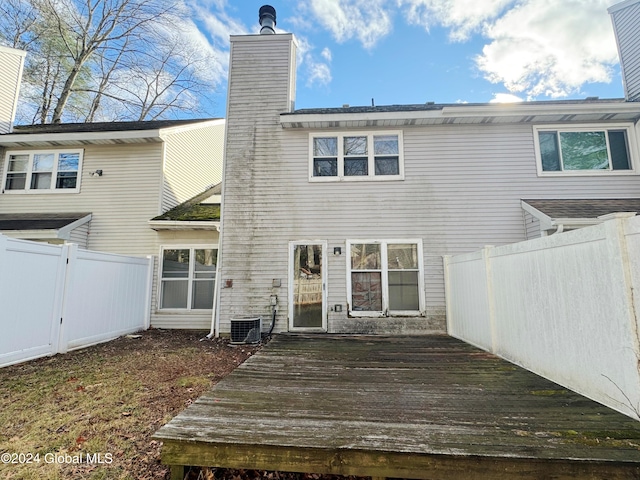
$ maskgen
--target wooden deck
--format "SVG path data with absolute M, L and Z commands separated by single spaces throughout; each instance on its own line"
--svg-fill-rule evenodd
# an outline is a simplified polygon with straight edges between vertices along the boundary
M 640 423 L 474 347 L 447 336 L 396 337 L 281 335 L 158 431 L 154 438 L 163 441 L 162 462 L 173 466 L 173 478 L 181 478 L 181 466 L 190 465 L 370 476 L 452 480 L 457 479 L 640 479 Z

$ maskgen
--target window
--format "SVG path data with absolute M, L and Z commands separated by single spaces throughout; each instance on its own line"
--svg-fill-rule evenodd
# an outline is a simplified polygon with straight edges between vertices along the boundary
M 347 246 L 349 252 L 347 281 L 350 304 L 349 313 L 355 316 L 375 316 L 417 314 L 424 310 L 424 299 L 422 283 L 422 247 L 420 240 L 399 240 L 397 241 L 348 241 Z
M 536 127 L 538 171 L 542 175 L 566 175 L 626 173 L 634 173 L 629 138 L 633 130 L 625 126 L 612 126 L 604 128 L 592 128 L 588 127 L 572 128 L 554 128 Z
M 3 186 L 3 193 L 10 192 L 27 192 L 34 193 L 57 192 L 79 192 L 79 174 L 82 157 L 82 150 L 61 150 L 59 151 L 41 151 L 7 152 L 5 164 L 6 165 Z
M 217 255 L 217 248 L 186 248 L 163 248 L 162 253 L 160 303 L 160 309 L 182 309 L 191 310 L 212 309 L 216 273 Z
M 332 135 L 310 135 L 311 164 L 310 169 L 310 181 L 345 181 L 402 179 L 403 175 L 402 138 L 400 132 L 387 132 L 383 134 L 351 133 Z

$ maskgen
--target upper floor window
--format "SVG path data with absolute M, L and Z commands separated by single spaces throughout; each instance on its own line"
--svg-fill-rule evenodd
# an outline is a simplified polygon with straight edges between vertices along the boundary
M 357 133 L 323 134 L 311 134 L 310 139 L 310 180 L 317 181 L 393 180 L 402 179 L 404 174 L 402 148 L 402 137 L 401 132 L 387 132 L 378 134 L 357 132 Z
M 584 127 L 538 127 L 534 129 L 536 137 L 538 171 L 540 175 L 566 175 L 613 174 L 634 173 L 633 155 L 630 146 L 634 144 L 630 139 L 634 131 L 628 126 L 615 125 L 600 128 Z
M 82 158 L 82 150 L 58 150 L 56 151 L 8 151 L 6 155 L 3 182 L 3 192 L 25 192 L 42 193 L 54 191 L 77 192 L 79 188 L 79 175 Z

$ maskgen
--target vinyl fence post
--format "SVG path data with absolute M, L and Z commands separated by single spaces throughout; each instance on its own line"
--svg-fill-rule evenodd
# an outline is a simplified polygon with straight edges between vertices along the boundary
M 69 310 L 68 305 L 71 300 L 70 296 L 74 292 L 73 285 L 74 269 L 78 246 L 75 244 L 65 244 L 62 250 L 62 259 L 64 266 L 62 269 L 64 273 L 61 284 L 62 288 L 59 297 L 61 300 L 60 304 L 59 325 L 60 330 L 59 337 L 58 349 L 57 353 L 64 353 L 68 352 L 69 336 L 68 326 L 72 324 L 68 316 Z
M 150 327 L 150 320 L 152 309 L 153 308 L 151 304 L 152 300 L 152 294 L 154 274 L 154 269 L 155 261 L 154 256 L 150 255 L 146 257 L 148 262 L 147 269 L 147 279 L 146 298 L 144 318 L 144 330 L 148 330 Z
M 444 255 L 443 258 L 444 281 L 445 285 L 445 311 L 447 331 L 448 334 L 451 335 L 455 333 L 454 322 L 452 317 L 451 306 L 451 296 L 450 273 L 450 263 L 451 255 Z
M 491 254 L 493 247 L 489 245 L 484 247 L 482 251 L 484 261 L 484 265 L 486 277 L 486 290 L 489 322 L 491 337 L 491 352 L 496 354 L 497 340 L 495 304 L 495 299 L 493 285 L 492 273 Z

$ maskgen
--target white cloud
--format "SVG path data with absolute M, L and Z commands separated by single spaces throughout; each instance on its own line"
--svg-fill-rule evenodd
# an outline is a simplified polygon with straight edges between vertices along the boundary
M 298 70 L 304 74 L 305 78 L 305 84 L 308 86 L 319 85 L 323 86 L 329 84 L 332 80 L 330 65 L 332 55 L 330 49 L 325 47 L 320 54 L 324 61 L 318 60 L 314 51 L 314 46 L 309 42 L 307 38 L 303 36 L 296 37 L 298 41 L 297 58 Z
M 524 101 L 523 99 L 515 95 L 507 93 L 496 93 L 498 94 L 494 94 L 494 98 L 489 102 L 491 103 L 515 103 Z
M 230 35 L 241 35 L 249 33 L 248 29 L 240 21 L 233 18 L 222 12 L 211 12 L 204 9 L 198 9 L 197 13 L 208 34 L 220 44 L 228 48 L 230 43 L 229 38 Z
M 476 64 L 488 80 L 494 83 L 501 83 L 511 92 L 521 92 L 532 98 L 542 95 L 556 98 L 578 93 L 583 84 L 593 82 L 610 82 L 612 74 L 611 69 L 617 60 L 617 53 L 610 20 L 606 12 L 608 0 L 566 0 L 562 2 L 547 0 L 530 0 L 515 7 L 486 27 L 485 34 L 490 40 L 476 60 Z
M 327 64 L 318 62 L 309 62 L 307 69 L 308 73 L 306 82 L 308 86 L 312 86 L 316 84 L 321 85 L 327 85 L 331 82 L 332 78 L 330 67 Z
M 388 0 L 310 0 L 310 8 L 313 14 L 323 27 L 330 31 L 337 42 L 341 43 L 354 38 L 361 42 L 364 48 L 369 49 L 373 48 L 379 40 L 390 33 L 392 29 L 391 10 L 386 7 Z
M 468 39 L 471 34 L 482 29 L 486 22 L 497 17 L 513 0 L 397 0 L 397 4 L 403 9 L 408 23 L 422 26 L 428 31 L 431 26 L 440 25 L 451 29 L 448 36 L 455 41 L 463 41 Z

